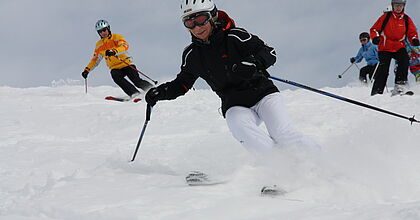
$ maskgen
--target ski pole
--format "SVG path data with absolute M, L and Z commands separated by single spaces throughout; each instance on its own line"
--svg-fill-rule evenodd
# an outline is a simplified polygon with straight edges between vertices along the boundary
M 420 123 L 420 121 L 418 121 L 414 118 L 415 116 L 411 117 L 411 118 L 395 113 L 386 110 L 373 106 L 360 102 L 340 96 L 320 90 L 304 85 L 291 81 L 271 76 L 269 76 L 269 78 L 275 80 L 288 84 L 301 88 L 308 90 L 327 96 L 357 105 L 374 110 L 391 115 L 401 118 L 409 120 L 411 123 L 415 122 Z
M 129 67 L 133 69 L 144 76 L 150 80 L 156 85 L 158 84 L 158 81 L 156 81 L 152 79 L 148 76 L 143 73 L 136 68 L 131 65 L 116 55 L 114 56 L 122 62 L 129 66 Z
M 360 69 L 357 64 L 358 63 L 354 63 L 355 65 L 358 69 L 360 72 Z
M 375 76 L 377 72 L 377 70 L 380 64 L 380 61 L 376 66 L 373 74 L 371 79 L 371 83 L 373 84 L 375 80 Z M 389 93 L 389 91 L 387 87 L 387 85 L 385 85 L 386 92 Z
M 338 78 L 342 78 L 342 77 L 351 67 L 352 66 L 356 63 L 352 63 L 342 74 L 338 75 Z
M 131 160 L 132 163 L 135 159 L 141 143 L 143 137 L 148 123 L 150 120 L 150 119 L 152 108 L 149 104 L 147 104 L 146 111 L 146 118 L 142 129 L 141 134 L 137 143 L 137 145 L 133 156 Z
M 85 93 L 87 94 L 88 87 L 87 80 L 85 77 Z
M 379 61 L 376 66 L 373 75 L 372 73 L 371 83 L 373 83 L 374 79 L 375 76 L 378 68 L 380 64 Z

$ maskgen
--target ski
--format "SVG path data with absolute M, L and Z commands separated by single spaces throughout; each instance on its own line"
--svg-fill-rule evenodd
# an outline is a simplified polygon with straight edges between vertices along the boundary
M 190 171 L 186 177 L 185 179 L 188 186 L 209 186 L 223 184 L 228 182 L 228 180 L 223 180 L 210 178 L 208 175 L 200 171 Z M 285 200 L 296 201 L 303 202 L 303 200 L 297 199 L 288 198 L 284 198 L 284 196 L 289 192 L 284 189 L 276 185 L 267 185 L 262 187 L 260 191 L 260 195 L 264 197 L 280 197 Z
M 415 94 L 414 93 L 413 91 L 408 91 L 403 94 L 401 95 L 407 95 L 411 96 Z
M 135 103 L 139 102 L 140 101 L 142 100 L 139 98 L 135 98 L 133 99 L 128 97 L 126 98 L 120 97 L 108 96 L 104 98 L 107 100 L 116 101 L 123 102 L 127 102 L 131 101 Z

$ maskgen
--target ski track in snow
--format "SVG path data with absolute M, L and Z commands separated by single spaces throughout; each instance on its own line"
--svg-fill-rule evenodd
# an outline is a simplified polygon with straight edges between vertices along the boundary
M 85 95 L 83 86 L 58 86 L 56 87 L 21 88 L 0 87 L 0 122 L 0 220 L 110 220 L 157 219 L 161 220 L 184 219 L 238 219 L 349 220 L 388 219 L 415 220 L 420 219 L 420 177 L 418 172 L 420 165 L 420 124 L 410 125 L 409 121 L 401 119 L 300 89 L 282 91 L 290 116 L 298 130 L 317 141 L 323 148 L 319 151 L 295 148 L 278 149 L 263 163 L 259 163 L 234 140 L 218 110 L 220 102 L 217 96 L 209 90 L 195 90 L 176 100 L 159 102 L 154 109 L 135 162 L 129 163 L 145 119 L 145 103 L 120 103 L 103 100 L 106 95 L 123 95 L 118 88 L 107 86 L 89 88 L 89 93 Z M 371 97 L 369 87 L 348 86 L 343 88 L 322 88 L 322 90 L 372 105 L 410 117 L 415 114 L 420 118 L 420 86 L 413 86 L 414 96 L 392 97 L 388 94 Z M 224 183 L 210 186 L 190 187 L 185 184 L 185 175 L 192 170 L 201 170 Z M 259 196 L 260 187 L 274 183 L 290 192 L 284 196 L 272 198 Z

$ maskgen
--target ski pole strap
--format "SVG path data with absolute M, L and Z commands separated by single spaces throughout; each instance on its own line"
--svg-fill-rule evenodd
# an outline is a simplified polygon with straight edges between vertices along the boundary
M 414 117 L 414 116 L 410 118 L 396 113 L 392 112 L 373 106 L 357 101 L 350 99 L 337 95 L 320 90 L 304 85 L 291 81 L 271 76 L 268 78 L 278 81 L 295 86 L 301 88 L 308 90 L 327 96 L 357 105 L 374 110 L 397 117 L 409 120 L 412 125 L 414 121 L 415 122 L 420 123 L 420 121 L 417 121 Z

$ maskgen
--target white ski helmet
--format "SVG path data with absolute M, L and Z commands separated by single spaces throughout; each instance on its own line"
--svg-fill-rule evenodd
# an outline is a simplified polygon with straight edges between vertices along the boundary
M 212 17 L 215 18 L 217 15 L 217 10 L 215 5 L 212 0 L 182 0 L 181 5 L 181 18 L 183 18 L 192 14 L 194 14 L 198 12 L 206 12 L 204 11 L 210 12 Z
M 108 28 L 108 30 L 110 30 L 110 26 L 108 22 L 105 20 L 98 20 L 95 25 L 96 32 L 97 31 L 98 31 L 104 28 Z

